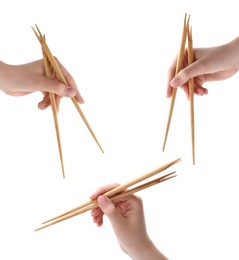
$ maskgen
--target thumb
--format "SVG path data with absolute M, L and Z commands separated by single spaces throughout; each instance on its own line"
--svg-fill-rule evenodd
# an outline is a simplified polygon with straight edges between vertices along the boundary
M 106 196 L 102 195 L 100 195 L 97 200 L 98 202 L 99 207 L 100 207 L 104 214 L 108 216 L 109 218 L 116 210 L 114 203 Z
M 178 74 L 175 75 L 170 82 L 170 85 L 175 88 L 178 87 L 182 86 L 192 78 L 203 74 L 205 73 L 204 70 L 204 66 L 201 65 L 199 61 L 197 61 L 180 70 Z
M 122 216 L 120 214 L 117 210 L 114 204 L 107 196 L 101 195 L 100 195 L 97 200 L 99 206 L 103 212 L 109 219 L 113 227 L 115 227 L 119 226 L 122 220 Z
M 75 90 L 69 86 L 66 85 L 57 80 L 53 80 L 45 78 L 40 84 L 41 84 L 39 91 L 46 92 L 50 92 L 62 97 L 74 97 L 76 94 L 76 90 Z

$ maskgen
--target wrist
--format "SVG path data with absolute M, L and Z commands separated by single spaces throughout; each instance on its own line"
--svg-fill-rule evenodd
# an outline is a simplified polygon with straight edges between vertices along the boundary
M 132 250 L 131 251 L 129 254 L 130 257 L 134 260 L 149 260 L 147 259 L 154 260 L 167 260 L 167 258 L 163 255 L 149 238 L 147 240 L 143 242 Z

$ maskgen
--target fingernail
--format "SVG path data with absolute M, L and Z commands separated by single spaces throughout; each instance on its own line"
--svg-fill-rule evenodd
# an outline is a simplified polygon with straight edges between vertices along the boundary
M 84 104 L 84 100 L 81 96 L 80 98 L 80 103 L 83 104 Z
M 74 97 L 76 95 L 76 91 L 75 90 L 71 88 L 67 88 L 66 91 L 66 96 L 70 97 Z
M 92 193 L 89 198 L 91 199 L 95 199 L 96 198 L 95 194 L 97 193 Z
M 204 93 L 202 89 L 197 89 L 198 96 L 199 95 L 203 95 Z
M 182 82 L 180 78 L 176 77 L 175 77 L 171 80 L 170 85 L 173 87 L 178 87 L 183 84 L 182 83 Z
M 47 108 L 48 106 L 48 105 L 44 103 L 40 103 L 38 106 L 39 109 L 43 110 Z
M 94 208 L 91 212 L 91 216 L 94 217 L 96 210 Z
M 108 202 L 108 198 L 104 196 L 99 196 L 98 198 L 98 202 L 100 206 L 105 207 L 106 206 Z

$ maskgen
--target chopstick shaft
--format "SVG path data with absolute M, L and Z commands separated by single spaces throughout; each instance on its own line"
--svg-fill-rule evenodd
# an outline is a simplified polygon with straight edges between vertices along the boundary
M 174 160 L 167 163 L 145 174 L 135 179 L 124 184 L 120 185 L 113 189 L 103 194 L 106 196 L 110 197 L 115 196 L 115 195 L 120 193 L 130 187 L 140 182 L 157 174 L 165 170 L 171 166 L 181 161 L 181 158 Z M 42 223 L 45 224 L 47 224 L 46 223 L 54 220 L 77 210 L 79 210 L 88 206 L 95 203 L 97 201 L 95 200 L 89 200 L 89 201 L 83 204 L 64 213 L 48 220 Z
M 130 190 L 125 191 L 117 195 L 110 197 L 111 196 L 107 196 L 114 201 L 122 199 L 137 192 L 150 187 L 154 185 L 158 184 L 172 178 L 176 177 L 176 175 L 171 175 L 175 173 L 175 171 L 168 174 L 154 180 L 148 182 L 132 189 Z M 73 217 L 98 207 L 98 203 L 95 201 L 94 203 L 86 207 L 79 209 L 68 214 L 60 217 L 51 222 L 49 222 L 41 227 L 35 230 L 36 231 L 50 226 L 56 224 L 65 220 Z
M 187 29 L 186 22 L 187 14 L 185 14 L 184 20 L 183 31 L 181 41 L 180 48 L 177 60 L 175 75 L 181 70 L 183 62 L 184 52 L 186 42 L 187 34 Z M 163 147 L 162 151 L 166 150 L 165 149 L 167 139 L 172 117 L 174 106 L 175 101 L 177 92 L 177 88 L 173 88 L 172 91 L 171 101 L 169 113 L 166 128 L 164 140 Z
M 104 152 L 104 151 L 98 140 L 93 131 L 90 125 L 82 111 L 76 99 L 74 97 L 72 98 L 71 99 L 77 110 L 81 116 L 85 124 L 92 136 L 102 152 L 103 154 Z
M 152 186 L 165 181 L 172 178 L 176 177 L 176 175 L 171 175 L 177 172 L 175 171 L 168 174 L 151 181 L 150 181 L 146 183 L 136 187 L 130 190 L 126 191 L 114 196 L 109 198 L 113 200 L 113 201 L 125 198 L 126 197 L 137 192 Z
M 194 80 L 195 79 L 191 78 L 188 83 L 189 83 L 189 89 L 190 105 L 190 109 L 191 135 L 192 153 L 192 160 L 194 165 L 195 163 L 195 136 L 194 117 Z M 189 24 L 188 27 L 188 65 L 190 65 L 193 61 L 193 47 L 192 32 L 192 28 L 191 26 L 189 30 Z
M 68 83 L 65 78 L 59 66 L 51 52 L 46 42 L 39 29 L 37 25 L 36 26 L 37 30 L 39 34 L 39 36 L 37 33 L 34 28 L 32 28 L 38 39 L 41 45 L 43 50 L 50 62 L 57 75 L 58 79 L 64 84 L 68 86 Z M 71 99 L 76 108 L 80 115 L 82 119 L 92 136 L 102 152 L 103 153 L 104 153 L 103 149 L 95 135 L 90 125 L 82 111 L 75 97 L 72 97 Z
M 162 166 L 155 169 L 137 178 L 133 179 L 133 180 L 128 182 L 113 189 L 105 193 L 104 195 L 109 196 L 110 196 L 114 195 L 123 191 L 129 187 L 138 183 L 159 173 L 165 170 L 171 166 L 181 161 L 181 158 L 179 158 L 163 165 Z
M 57 111 L 55 98 L 55 94 L 53 93 L 49 93 L 50 100 L 53 114 L 54 121 L 56 133 L 58 145 L 59 154 L 61 162 L 61 166 L 63 175 L 63 178 L 65 178 L 65 174 L 64 167 L 62 149 L 60 137 L 59 125 L 58 124 Z M 41 51 L 43 52 L 43 58 L 45 70 L 46 76 L 49 78 L 51 78 L 52 75 L 51 66 L 47 57 L 44 52 L 45 51 Z

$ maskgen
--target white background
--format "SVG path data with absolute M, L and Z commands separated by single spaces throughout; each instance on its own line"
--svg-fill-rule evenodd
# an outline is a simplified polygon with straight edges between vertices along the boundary
M 103 227 L 97 228 L 93 223 L 89 212 L 35 233 L 34 231 L 45 220 L 85 202 L 97 187 L 113 182 L 124 183 L 170 160 L 182 157 L 182 162 L 174 166 L 178 176 L 174 179 L 139 193 L 143 198 L 148 232 L 159 249 L 172 260 L 223 259 L 239 259 L 238 244 L 239 225 L 238 200 L 238 149 L 239 143 L 238 130 L 238 94 L 239 76 L 237 75 L 226 81 L 207 84 L 210 93 L 204 97 L 195 97 L 196 165 L 192 165 L 191 156 L 189 104 L 182 91 L 178 91 L 166 149 L 162 153 L 162 146 L 170 102 L 165 96 L 167 71 L 179 48 L 183 19 L 186 12 L 190 14 L 195 47 L 207 47 L 223 44 L 238 36 L 238 14 L 237 1 L 149 1 L 109 1 L 23 1 L 9 0 L 1 3 L 0 26 L 1 30 L 0 59 L 11 64 L 23 64 L 41 58 L 41 48 L 30 26 L 37 24 L 46 37 L 51 50 L 72 74 L 85 101 L 82 108 L 105 152 L 101 153 L 69 99 L 62 100 L 58 115 L 65 166 L 66 179 L 62 178 L 51 108 L 41 112 L 36 106 L 42 97 L 42 93 L 35 93 L 21 98 L 13 97 L 0 93 L 0 199 L 1 205 L 0 238 L 0 259 L 8 260 L 19 259 L 31 260 L 74 259 L 129 259 L 120 249 L 107 218 Z

